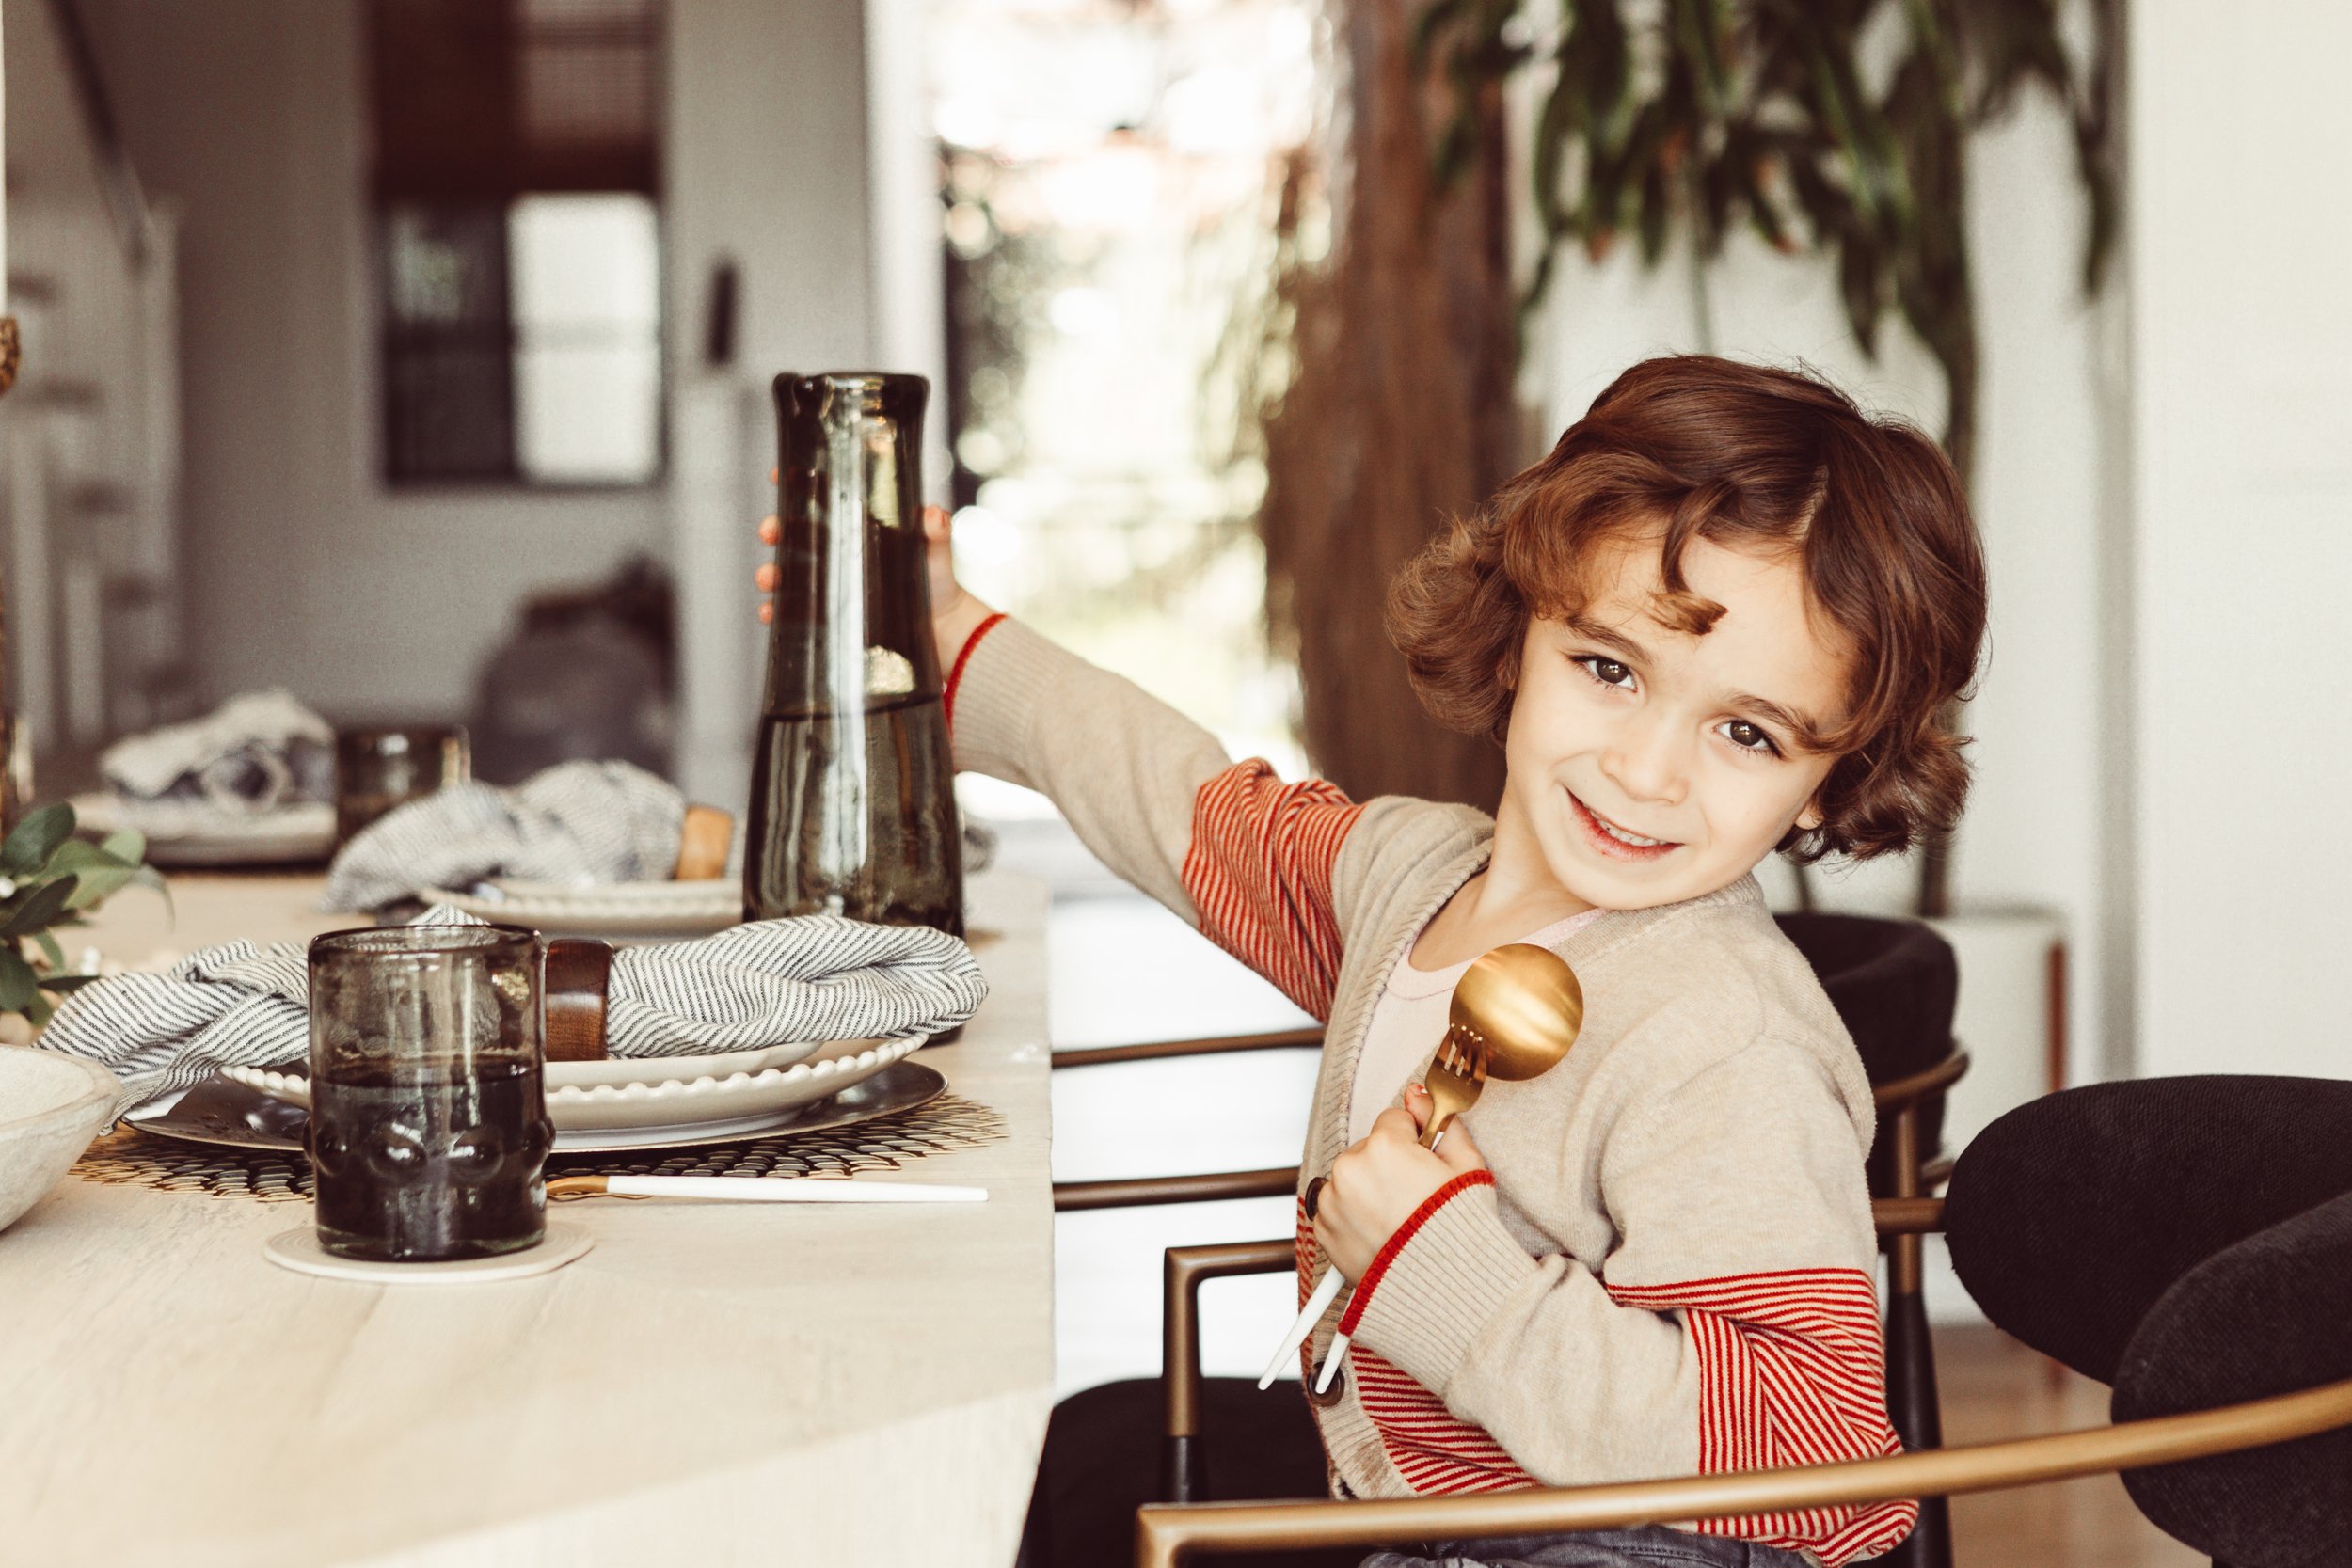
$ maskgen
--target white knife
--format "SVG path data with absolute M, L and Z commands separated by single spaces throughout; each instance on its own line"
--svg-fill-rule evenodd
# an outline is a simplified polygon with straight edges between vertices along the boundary
M 548 1196 L 557 1199 L 598 1196 L 668 1197 L 787 1203 L 913 1203 L 985 1201 L 989 1194 L 985 1187 L 816 1179 L 768 1180 L 723 1177 L 615 1175 L 561 1177 L 547 1182 Z

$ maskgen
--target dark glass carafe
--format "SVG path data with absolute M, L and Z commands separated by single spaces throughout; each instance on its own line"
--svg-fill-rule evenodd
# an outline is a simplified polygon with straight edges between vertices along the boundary
M 827 912 L 867 921 L 962 931 L 961 836 L 952 790 L 953 771 L 931 618 L 920 507 L 919 454 L 928 385 L 919 375 L 855 373 L 785 374 L 772 383 L 780 434 L 778 578 L 749 814 L 743 892 L 746 920 Z

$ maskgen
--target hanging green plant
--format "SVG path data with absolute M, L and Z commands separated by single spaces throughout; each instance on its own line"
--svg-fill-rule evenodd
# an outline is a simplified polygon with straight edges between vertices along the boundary
M 1544 242 L 1521 302 L 1529 309 L 1543 298 L 1561 247 L 1575 243 L 1597 258 L 1629 235 L 1654 266 L 1680 236 L 1703 269 L 1743 227 L 1784 253 L 1819 255 L 1835 266 L 1846 319 L 1859 346 L 1875 357 L 1883 317 L 1894 311 L 1935 358 L 1947 392 L 1944 444 L 1965 485 L 1973 480 L 1981 369 L 1980 336 L 1965 225 L 1969 139 L 2038 85 L 2055 94 L 2068 115 L 2089 214 L 2082 276 L 2086 294 L 2100 289 L 2119 228 L 2110 73 L 2121 52 L 2122 0 L 2085 0 L 2092 34 L 2088 62 L 2078 68 L 2062 37 L 2060 0 L 1436 0 L 1422 12 L 1417 46 L 1451 87 L 1452 109 L 1434 153 L 1439 180 L 1452 181 L 1474 162 L 1495 121 L 1480 108 L 1495 84 L 1521 71 L 1549 67 L 1530 145 L 1531 201 Z M 1946 912 L 1944 846 L 1930 845 L 1922 868 L 1921 912 Z
M 146 841 L 135 830 L 120 830 L 95 843 L 74 837 L 76 819 L 72 807 L 60 801 L 29 814 L 0 843 L 0 1014 L 23 1014 L 35 1028 L 45 1024 L 61 997 L 99 977 L 92 974 L 71 974 L 56 931 L 86 924 L 86 914 L 113 894 L 135 883 L 165 891 L 161 874 L 142 863 Z
M 2023 90 L 2040 84 L 2067 109 L 2090 214 L 2082 277 L 2087 293 L 2099 289 L 2118 230 L 2117 176 L 2111 158 L 2109 78 L 2121 26 L 2120 0 L 2087 0 L 2094 33 L 2088 65 L 2077 69 L 2063 40 L 2057 0 L 1559 0 L 1557 35 L 1539 49 L 1534 18 L 1553 9 L 1526 0 L 1437 0 L 1422 15 L 1419 42 L 1454 87 L 1454 106 L 1435 155 L 1443 180 L 1467 166 L 1486 121 L 1476 110 L 1481 86 L 1544 63 L 1551 68 L 1530 146 L 1531 202 L 1545 243 L 1525 296 L 1531 306 L 1544 295 L 1559 246 L 1576 242 L 1596 257 L 1629 235 L 1654 265 L 1682 235 L 1703 261 L 1718 258 L 1726 237 L 1745 226 L 1781 251 L 1820 253 L 1836 264 L 1846 317 L 1858 343 L 1875 356 L 1883 317 L 1897 311 L 1939 362 L 1949 394 L 1946 444 L 1967 478 L 1978 406 L 1979 335 L 1964 223 L 1968 135 L 2010 112 Z

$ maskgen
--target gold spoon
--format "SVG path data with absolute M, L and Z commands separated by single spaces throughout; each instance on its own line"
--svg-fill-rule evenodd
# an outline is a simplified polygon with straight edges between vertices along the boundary
M 1486 1078 L 1523 1082 L 1549 1069 L 1566 1056 L 1580 1032 L 1584 1009 L 1581 985 L 1570 966 L 1549 950 L 1526 942 L 1495 948 L 1473 962 L 1457 984 L 1450 1005 L 1448 1034 L 1426 1079 L 1435 1108 L 1421 1141 L 1433 1150 L 1454 1117 L 1474 1102 Z M 1262 1375 L 1259 1387 L 1266 1389 L 1300 1347 L 1345 1282 L 1335 1269 L 1326 1273 Z M 1349 1338 L 1336 1335 L 1318 1381 L 1318 1392 L 1327 1386 Z
M 1474 1103 L 1486 1078 L 1523 1082 L 1549 1070 L 1567 1054 L 1580 1032 L 1583 1012 L 1582 990 L 1571 967 L 1550 951 L 1526 942 L 1495 948 L 1473 962 L 1455 988 L 1450 1004 L 1448 1036 L 1424 1081 L 1435 1107 L 1420 1141 L 1433 1151 L 1454 1117 Z

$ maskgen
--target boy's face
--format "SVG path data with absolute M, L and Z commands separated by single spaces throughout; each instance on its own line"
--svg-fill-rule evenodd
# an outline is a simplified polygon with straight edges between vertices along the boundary
M 1605 909 L 1643 909 L 1702 895 L 1730 885 L 1759 863 L 1793 826 L 1809 829 L 1820 820 L 1813 800 L 1836 757 L 1805 749 L 1801 736 L 1831 731 L 1843 713 L 1846 660 L 1809 611 L 1799 562 L 1692 541 L 1681 558 L 1687 589 L 1726 610 L 1705 635 L 1691 636 L 1653 618 L 1662 582 L 1655 540 L 1607 545 L 1594 562 L 1586 604 L 1571 620 L 1531 620 L 1506 742 L 1507 775 L 1498 825 L 1498 852 L 1532 842 L 1551 879 L 1583 903 Z

